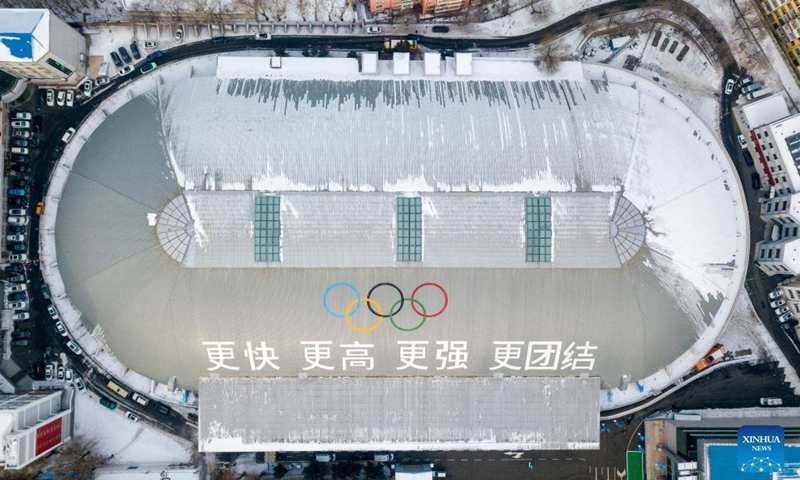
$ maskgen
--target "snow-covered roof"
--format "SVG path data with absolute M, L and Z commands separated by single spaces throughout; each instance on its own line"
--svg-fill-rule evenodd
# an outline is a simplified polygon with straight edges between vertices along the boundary
M 379 283 L 394 283 L 406 297 L 423 283 L 439 283 L 449 295 L 446 311 L 407 336 L 385 318 L 377 331 L 357 338 L 374 345 L 374 370 L 346 372 L 349 376 L 420 375 L 420 371 L 398 371 L 398 341 L 409 338 L 429 341 L 426 375 L 435 375 L 436 341 L 466 341 L 470 352 L 468 367 L 447 374 L 477 376 L 493 374 L 495 343 L 510 340 L 552 342 L 563 350 L 590 342 L 597 350 L 591 373 L 614 385 L 624 373 L 640 378 L 664 368 L 708 335 L 709 325 L 722 326 L 747 266 L 747 220 L 735 171 L 712 133 L 662 93 L 648 94 L 644 84 L 583 79 L 565 64 L 569 78 L 541 79 L 529 62 L 475 60 L 474 76 L 464 80 L 359 76 L 358 64 L 345 80 L 278 78 L 221 79 L 201 69 L 172 80 L 167 69 L 132 83 L 140 95 L 113 97 L 95 131 L 83 127 L 65 150 L 69 168 L 58 168 L 50 187 L 42 231 L 56 246 L 44 243 L 45 268 L 55 270 L 53 292 L 64 290 L 89 329 L 101 325 L 110 350 L 132 370 L 163 380 L 174 374 L 182 385 L 193 387 L 198 373 L 212 368 L 204 342 L 235 342 L 235 368 L 250 371 L 243 345 L 267 339 L 280 358 L 280 371 L 264 370 L 267 375 L 297 375 L 307 366 L 301 341 L 332 341 L 334 374 L 342 374 L 340 345 L 353 340 L 352 328 L 323 307 L 324 294 L 333 283 L 351 283 L 358 293 L 336 287 L 324 303 L 336 316 Z M 252 194 L 280 196 L 281 253 L 287 264 L 252 266 Z M 520 245 L 528 240 L 518 198 L 548 195 L 552 201 L 552 262 L 522 262 Z M 407 196 L 422 198 L 422 263 L 405 266 L 386 265 L 398 240 L 394 200 Z M 151 221 L 179 197 L 196 199 L 190 212 L 182 232 L 208 250 L 193 252 L 194 265 L 175 259 L 184 243 Z M 443 298 L 427 286 L 417 296 L 427 310 L 441 309 Z M 352 323 L 362 329 L 376 321 L 365 306 L 352 306 Z M 371 295 L 388 312 L 398 294 L 382 286 Z M 415 326 L 419 319 L 408 304 L 394 321 L 401 329 Z M 233 258 L 249 263 L 242 268 L 186 268 Z M 558 370 L 521 370 L 521 375 L 574 375 L 581 372 Z M 429 262 L 436 258 L 463 259 L 459 269 Z M 581 302 L 565 302 L 565 292 L 581 291 Z M 204 228 L 206 218 L 217 224 L 222 211 L 225 228 Z M 169 252 L 162 247 L 161 233 L 168 237 Z M 323 74 L 312 61 L 313 76 Z M 174 344 L 195 346 L 176 351 Z
M 429 463 L 427 464 L 397 464 L 395 471 L 395 480 L 433 480 L 433 472 Z
M 162 463 L 137 463 L 132 464 L 99 467 L 93 471 L 93 480 L 162 480 L 166 479 L 173 480 L 199 480 L 201 477 L 201 467 L 173 465 Z
M 378 70 L 378 52 L 363 52 L 361 55 L 361 74 L 376 74 Z
M 538 449 L 567 450 L 599 448 L 599 379 L 521 377 L 511 378 L 342 378 L 202 378 L 199 387 L 198 439 L 200 451 L 213 452 L 284 451 L 362 451 L 457 450 Z
M 782 94 L 776 93 L 745 104 L 739 108 L 739 116 L 747 130 L 751 130 L 777 121 L 790 115 L 788 108 Z
M 472 53 L 455 53 L 456 75 L 461 76 L 468 76 L 472 75 Z
M 440 75 L 441 73 L 441 54 L 438 52 L 425 52 L 424 57 L 424 61 L 425 75 L 431 76 Z
M 407 52 L 393 52 L 393 73 L 396 75 L 408 75 L 410 72 L 410 54 Z
M 616 50 L 620 48 L 626 44 L 632 38 L 629 36 L 624 36 L 620 37 L 614 38 L 610 40 L 610 46 L 612 50 Z
M 46 9 L 14 9 L 0 9 L 0 62 L 37 62 L 49 49 L 49 25 L 50 11 Z

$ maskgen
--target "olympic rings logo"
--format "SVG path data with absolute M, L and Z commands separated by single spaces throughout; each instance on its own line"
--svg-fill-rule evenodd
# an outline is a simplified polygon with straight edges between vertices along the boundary
M 438 284 L 430 282 L 420 284 L 413 291 L 410 297 L 405 297 L 401 289 L 392 283 L 384 282 L 374 285 L 369 291 L 366 297 L 362 297 L 359 291 L 354 285 L 344 282 L 338 282 L 330 285 L 325 291 L 322 297 L 323 308 L 333 317 L 345 320 L 348 326 L 355 331 L 363 333 L 371 332 L 379 327 L 384 319 L 388 318 L 395 328 L 404 332 L 410 332 L 420 329 L 428 319 L 440 316 L 448 306 L 449 300 L 446 290 Z M 443 306 L 437 311 L 429 314 L 425 307 L 416 297 L 419 291 L 426 287 L 430 287 L 439 290 L 443 298 Z M 336 288 L 344 288 L 352 291 L 355 297 L 346 307 L 343 313 L 334 312 L 328 305 L 328 296 Z M 376 290 L 382 287 L 389 287 L 397 292 L 398 298 L 386 314 L 383 307 L 372 297 Z M 397 324 L 394 317 L 401 312 L 406 302 L 410 302 L 412 311 L 422 318 L 416 326 L 409 328 L 402 327 Z M 353 324 L 351 317 L 361 307 L 362 303 L 366 304 L 371 313 L 377 317 L 376 321 L 368 327 L 359 327 Z

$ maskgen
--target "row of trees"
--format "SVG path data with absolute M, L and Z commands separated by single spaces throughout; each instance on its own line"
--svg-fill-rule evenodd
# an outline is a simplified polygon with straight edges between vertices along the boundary
M 43 470 L 50 470 L 58 480 L 91 480 L 95 469 L 104 463 L 105 458 L 98 454 L 98 445 L 96 440 L 79 435 L 59 449 L 57 455 L 44 457 L 22 469 L 16 470 L 0 470 L 0 480 L 34 480 Z
M 363 466 L 352 461 L 334 463 L 330 471 L 334 480 L 355 480 L 359 478 L 362 473 L 366 480 L 385 480 L 384 469 L 382 465 L 370 462 Z M 328 475 L 329 470 L 326 464 L 315 461 L 313 461 L 303 470 L 304 480 L 322 480 Z M 275 478 L 280 480 L 286 476 L 289 470 L 282 464 L 278 464 L 273 471 Z

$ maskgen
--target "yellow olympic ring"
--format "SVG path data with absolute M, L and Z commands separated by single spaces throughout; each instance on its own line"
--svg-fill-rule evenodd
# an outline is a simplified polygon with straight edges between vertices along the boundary
M 382 322 L 383 318 L 379 316 L 377 322 L 371 326 L 366 328 L 360 328 L 355 326 L 350 319 L 350 313 L 351 311 L 359 301 L 359 299 L 354 299 L 346 308 L 344 314 L 347 324 L 354 330 L 358 332 L 365 333 L 370 332 L 379 327 Z M 383 314 L 382 308 L 378 302 L 370 298 L 362 297 L 360 301 L 366 302 L 375 306 L 380 314 Z

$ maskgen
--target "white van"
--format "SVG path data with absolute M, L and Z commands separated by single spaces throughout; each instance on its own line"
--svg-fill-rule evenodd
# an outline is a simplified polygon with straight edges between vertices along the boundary
M 335 454 L 330 453 L 327 453 L 323 454 L 316 454 L 315 458 L 317 462 L 324 463 L 335 461 L 336 456 L 335 455 Z
M 148 405 L 149 401 L 149 399 L 135 392 L 132 395 L 132 399 L 141 405 L 144 406 Z
M 744 97 L 748 100 L 753 100 L 772 93 L 772 90 L 767 88 L 768 89 L 762 89 L 748 94 Z
M 393 461 L 394 457 L 394 454 L 390 453 L 378 453 L 374 454 L 374 462 L 388 462 Z
M 13 225 L 17 225 L 22 226 L 27 225 L 28 221 L 28 217 L 11 216 L 9 217 L 8 218 L 8 224 Z

